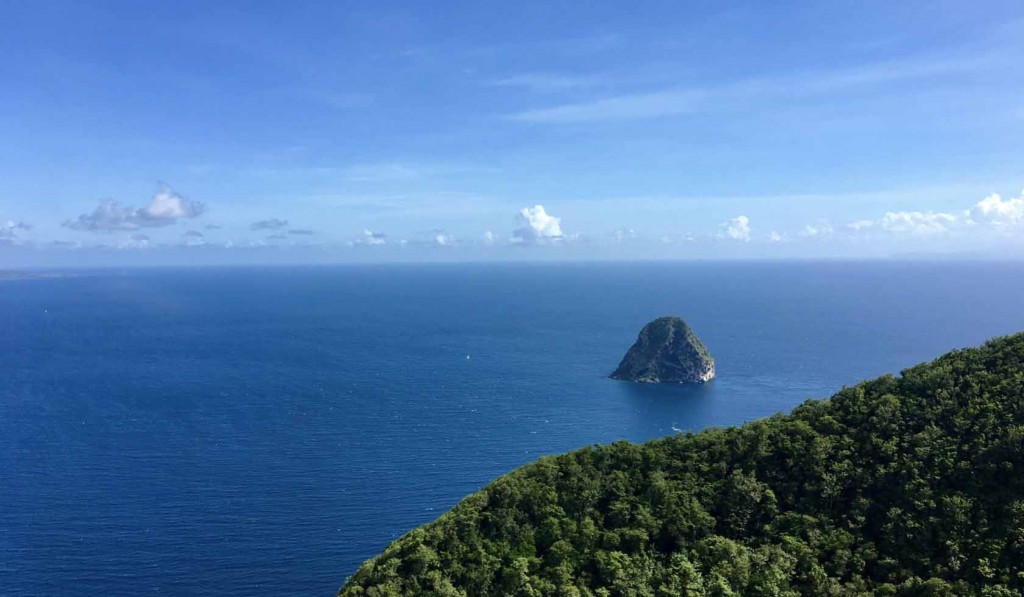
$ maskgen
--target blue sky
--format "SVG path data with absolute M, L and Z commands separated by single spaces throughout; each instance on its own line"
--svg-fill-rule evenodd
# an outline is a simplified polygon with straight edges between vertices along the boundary
M 0 37 L 0 265 L 506 259 L 881 257 L 918 254 L 1024 258 L 1024 6 L 1019 2 L 807 2 L 523 3 L 51 2 L 5 2 Z

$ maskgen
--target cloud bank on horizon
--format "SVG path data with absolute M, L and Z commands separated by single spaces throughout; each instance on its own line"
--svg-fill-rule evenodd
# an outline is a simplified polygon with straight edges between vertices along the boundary
M 508 236 L 503 238 L 488 230 L 468 242 L 443 229 L 434 229 L 419 238 L 391 237 L 386 233 L 367 228 L 345 241 L 332 244 L 339 247 L 400 248 L 414 246 L 469 249 L 486 258 L 486 251 L 516 246 L 546 249 L 646 244 L 651 249 L 680 242 L 690 246 L 708 246 L 738 243 L 745 245 L 813 244 L 876 241 L 883 238 L 906 240 L 909 246 L 921 239 L 945 239 L 1024 242 L 1024 194 L 1023 190 L 1020 196 L 1004 198 L 999 193 L 992 193 L 958 211 L 944 212 L 914 210 L 885 212 L 873 218 L 864 218 L 837 224 L 826 218 L 819 218 L 790 230 L 759 232 L 756 221 L 744 214 L 734 216 L 712 228 L 673 235 L 648 236 L 632 228 L 619 228 L 608 234 L 583 233 L 565 234 L 562 228 L 562 218 L 551 213 L 541 204 L 520 208 L 514 217 L 516 226 Z M 34 227 L 26 222 L 9 220 L 0 225 L 0 246 L 32 246 L 68 249 L 114 248 L 124 250 L 214 247 L 239 251 L 255 247 L 286 246 L 290 243 L 306 246 L 332 246 L 331 240 L 310 240 L 316 232 L 309 228 L 288 228 L 289 220 L 275 217 L 254 221 L 239 229 L 232 230 L 216 224 L 206 224 L 206 233 L 191 228 L 179 233 L 176 239 L 156 243 L 150 235 L 137 232 L 141 228 L 160 229 L 203 216 L 206 204 L 188 200 L 164 185 L 144 208 L 131 208 L 106 199 L 94 211 L 64 222 L 61 226 L 79 233 L 99 234 L 104 237 L 124 235 L 109 244 L 90 244 L 81 240 L 42 244 L 26 237 Z M 261 232 L 270 234 L 257 239 L 229 238 L 231 233 Z M 761 249 L 754 249 L 750 256 L 762 256 Z M 221 237 L 212 241 L 210 234 Z

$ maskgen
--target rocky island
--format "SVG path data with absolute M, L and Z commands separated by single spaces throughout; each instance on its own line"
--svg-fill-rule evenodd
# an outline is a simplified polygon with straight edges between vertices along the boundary
M 703 383 L 715 378 L 715 362 L 707 349 L 689 326 L 680 317 L 661 317 L 645 325 L 640 332 L 636 341 L 626 354 L 617 368 L 610 376 L 614 379 L 645 383 Z

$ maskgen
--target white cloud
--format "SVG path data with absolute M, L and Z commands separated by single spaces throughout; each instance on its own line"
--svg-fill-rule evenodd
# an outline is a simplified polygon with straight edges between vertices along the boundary
M 450 235 L 443 233 L 439 233 L 435 235 L 433 241 L 434 245 L 438 247 L 448 247 L 453 245 L 455 241 L 454 237 Z
M 540 73 L 531 73 L 512 76 L 492 81 L 490 85 L 504 87 L 520 87 L 535 92 L 552 92 L 561 91 L 594 85 L 598 81 L 594 78 Z
M 495 234 L 489 230 L 484 232 L 482 236 L 482 241 L 486 246 L 490 246 L 494 245 L 497 239 Z
M 189 218 L 198 216 L 203 210 L 203 205 L 189 202 L 168 187 L 164 186 L 153 197 L 149 205 L 144 211 L 145 217 L 159 221 L 176 220 L 182 218 Z
M 134 230 L 140 227 L 136 214 L 139 210 L 124 206 L 115 200 L 103 200 L 95 210 L 89 214 L 81 214 L 77 220 L 64 221 L 63 226 L 77 230 L 102 231 Z
M 887 212 L 878 223 L 879 228 L 885 231 L 897 234 L 908 233 L 922 235 L 942 233 L 949 231 L 957 222 L 957 217 L 953 214 L 938 212 L 903 211 L 899 212 Z
M 149 236 L 144 234 L 132 234 L 128 240 L 123 241 L 118 244 L 118 248 L 125 249 L 143 249 L 151 247 Z
M 850 231 L 854 233 L 859 233 L 863 231 L 869 230 L 874 227 L 877 223 L 873 220 L 863 219 L 862 220 L 858 220 L 851 223 L 847 224 L 846 228 Z
M 201 246 L 206 244 L 205 238 L 203 233 L 195 230 L 189 230 L 182 235 L 184 245 L 190 247 Z
M 520 121 L 538 123 L 573 123 L 603 120 L 614 120 L 674 115 L 698 110 L 707 94 L 700 90 L 674 90 L 661 92 L 620 96 L 596 100 L 591 102 L 571 104 L 529 110 L 512 115 L 511 119 Z
M 96 232 L 108 232 L 138 229 L 144 227 L 158 227 L 173 224 L 181 219 L 198 217 L 206 210 L 203 203 L 187 200 L 167 186 L 162 186 L 152 198 L 148 206 L 141 208 L 134 208 L 126 206 L 115 200 L 103 200 L 93 212 L 80 215 L 77 219 L 64 221 L 63 226 L 77 230 Z
M 256 231 L 261 230 L 278 230 L 288 226 L 288 222 L 289 221 L 277 218 L 272 218 L 253 222 L 250 226 L 250 230 Z
M 880 218 L 874 220 L 868 219 L 858 220 L 846 225 L 846 230 L 852 235 L 868 235 L 872 233 L 880 233 L 922 236 L 944 234 L 954 232 L 967 232 L 973 229 L 977 233 L 983 233 L 987 230 L 993 230 L 1006 234 L 1018 231 L 1024 231 L 1024 192 L 1021 197 L 1004 199 L 998 194 L 992 194 L 980 200 L 968 209 L 958 213 L 923 211 L 888 211 Z M 977 227 L 984 224 L 985 228 Z
M 784 233 L 780 233 L 772 229 L 768 237 L 769 242 L 776 243 L 781 243 L 789 241 L 788 235 Z
M 31 229 L 31 226 L 23 222 L 8 221 L 4 223 L 0 223 L 0 245 L 6 245 L 15 244 L 20 241 L 20 233 Z
M 739 215 L 720 225 L 720 230 L 718 238 L 722 238 L 746 242 L 750 240 L 751 236 L 750 221 L 748 217 L 744 215 Z
M 1020 197 L 1004 199 L 998 194 L 992 194 L 979 201 L 965 214 L 971 221 L 979 223 L 986 223 L 1002 232 L 1010 232 L 1016 229 L 1024 229 L 1024 190 Z
M 350 242 L 351 245 L 356 246 L 360 245 L 375 246 L 383 245 L 387 244 L 387 237 L 384 233 L 374 232 L 368 229 L 364 229 L 362 236 L 355 239 Z
M 535 244 L 552 241 L 556 241 L 563 238 L 561 227 L 561 219 L 548 214 L 542 205 L 537 205 L 531 208 L 524 208 L 519 212 L 518 219 L 520 226 L 513 232 L 511 240 L 516 243 L 529 244 Z
M 635 240 L 638 236 L 635 230 L 631 229 L 618 229 L 613 234 L 611 239 L 613 243 L 619 244 L 629 240 Z
M 800 236 L 806 238 L 815 238 L 829 236 L 835 231 L 830 221 L 826 219 L 822 219 L 813 225 L 805 225 L 803 229 L 800 233 Z
M 946 233 L 956 228 L 962 221 L 954 214 L 941 212 L 900 211 L 896 212 L 887 212 L 877 220 L 861 219 L 846 225 L 847 232 L 854 235 L 863 235 L 877 232 L 898 235 L 932 235 Z
M 894 81 L 915 80 L 939 77 L 954 73 L 976 70 L 983 66 L 985 61 L 981 59 L 947 60 L 916 59 L 905 61 L 894 61 L 871 63 L 847 69 L 801 73 L 771 77 L 741 79 L 718 85 L 700 87 L 663 89 L 658 91 L 630 93 L 584 101 L 527 110 L 509 115 L 512 120 L 535 123 L 558 124 L 659 117 L 710 111 L 726 104 L 753 99 L 763 102 L 770 99 L 789 99 L 796 97 L 828 96 L 852 88 L 886 84 Z

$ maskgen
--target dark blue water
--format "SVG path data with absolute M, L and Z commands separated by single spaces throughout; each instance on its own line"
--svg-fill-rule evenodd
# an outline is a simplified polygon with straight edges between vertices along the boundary
M 0 280 L 0 593 L 7 595 L 331 595 L 359 563 L 406 530 L 432 519 L 493 477 L 544 454 L 620 439 L 645 440 L 685 429 L 734 424 L 790 409 L 805 399 L 999 335 L 1024 330 L 1024 266 L 1019 264 L 837 263 L 497 265 L 92 272 L 76 277 Z M 664 314 L 684 315 L 717 358 L 719 379 L 702 387 L 634 385 L 605 379 L 645 321 Z

